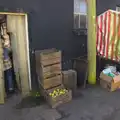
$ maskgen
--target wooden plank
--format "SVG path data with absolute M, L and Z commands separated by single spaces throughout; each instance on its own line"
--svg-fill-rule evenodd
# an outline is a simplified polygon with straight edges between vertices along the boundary
M 18 13 L 12 12 L 14 13 L 8 12 L 0 12 L 1 15 L 11 15 L 20 16 L 24 16 L 28 14 L 26 13 Z
M 61 51 L 58 50 L 54 48 L 50 49 L 48 49 L 37 51 L 35 52 L 38 52 L 40 56 L 40 61 L 44 61 L 44 60 L 57 58 L 61 57 Z
M 61 74 L 61 68 L 62 70 L 61 65 L 61 63 L 57 63 L 59 64 L 48 65 L 50 66 L 45 66 L 41 65 L 40 67 L 38 66 L 40 68 L 37 68 L 41 70 L 39 72 L 38 70 L 38 75 L 42 77 L 41 78 L 45 79 L 51 76 L 52 76 L 56 75 Z
M 10 24 L 16 27 L 12 28 L 14 27 L 9 27 L 9 31 L 15 34 L 16 44 L 17 48 L 16 49 L 16 55 L 18 59 L 18 68 L 21 81 L 21 89 L 23 96 L 29 94 L 30 90 L 29 85 L 29 81 L 28 66 L 27 50 L 26 46 L 27 42 L 26 41 L 26 36 L 25 21 L 25 16 L 19 16 L 11 15 L 6 16 L 10 19 L 11 19 L 11 21 L 7 21 L 7 24 L 10 25 Z M 14 22 L 11 22 L 12 21 Z
M 58 58 L 48 59 L 45 60 L 40 62 L 43 66 L 52 65 L 52 64 L 56 64 L 61 62 L 61 58 L 59 56 Z
M 29 51 L 30 53 L 29 42 L 29 36 L 28 23 L 28 15 L 26 13 L 25 18 L 25 31 L 26 35 L 25 33 L 26 37 L 26 48 L 27 58 L 28 72 L 29 86 L 31 92 L 32 89 L 31 76 L 31 69 L 30 60 L 30 56 Z
M 25 23 L 25 16 L 20 16 L 18 17 L 18 16 L 16 17 L 17 21 L 17 25 L 18 23 L 17 28 L 17 34 L 18 38 L 19 50 L 18 48 L 19 52 L 19 57 L 20 67 L 19 65 L 20 73 L 21 81 L 22 95 L 24 96 L 28 95 L 30 91 L 29 85 L 29 81 L 28 66 L 27 61 L 28 61 L 27 57 L 26 38 Z
M 59 51 L 55 49 L 49 49 L 45 50 L 35 51 L 36 63 L 39 64 L 39 63 L 45 66 L 47 65 L 54 64 L 61 62 L 61 51 Z
M 62 84 L 62 75 L 61 74 L 47 79 L 42 80 L 44 79 L 40 79 L 40 81 L 44 89 L 50 89 L 51 88 Z
M 5 88 L 4 85 L 5 87 L 4 82 L 4 77 L 3 64 L 3 50 L 1 40 L 0 38 L 0 104 L 4 104 L 5 100 L 4 97 L 5 99 Z

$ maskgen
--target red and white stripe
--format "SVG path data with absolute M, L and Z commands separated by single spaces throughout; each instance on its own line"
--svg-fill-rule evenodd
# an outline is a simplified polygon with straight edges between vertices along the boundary
M 120 42 L 119 44 L 120 39 L 120 13 L 115 11 L 110 10 L 106 11 L 106 12 L 102 14 L 97 17 L 97 39 L 96 43 L 97 51 L 101 56 L 106 58 L 109 59 L 117 61 L 120 61 L 120 50 L 119 46 L 120 48 Z M 117 46 L 118 43 L 119 45 Z

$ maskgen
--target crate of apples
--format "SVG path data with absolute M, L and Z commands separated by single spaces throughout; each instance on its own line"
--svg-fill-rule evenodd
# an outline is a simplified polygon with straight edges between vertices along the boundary
M 49 93 L 49 95 L 53 98 L 55 98 L 62 95 L 66 94 L 68 91 L 68 90 L 64 88 L 65 89 L 58 89 L 60 88 L 56 89 Z
M 60 105 L 68 102 L 72 100 L 72 91 L 69 89 L 67 89 L 62 85 L 59 86 L 51 89 L 45 90 L 44 89 L 44 94 L 43 94 L 45 98 L 49 105 L 53 108 L 55 108 Z

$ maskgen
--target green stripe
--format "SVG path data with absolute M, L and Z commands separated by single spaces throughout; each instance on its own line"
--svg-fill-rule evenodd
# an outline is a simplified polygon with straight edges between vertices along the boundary
M 120 40 L 119 42 L 120 39 L 120 36 L 118 35 L 119 33 L 118 34 L 119 30 L 118 32 L 120 24 L 120 15 L 118 15 L 118 23 L 117 28 L 117 32 L 116 36 L 118 36 L 117 39 L 117 41 L 115 47 L 115 56 L 119 55 L 118 54 L 118 48 Z
M 110 58 L 111 54 L 111 45 L 110 45 L 112 38 L 111 40 L 112 35 L 113 23 L 114 25 L 113 20 L 114 20 L 113 17 L 114 19 L 113 14 L 112 15 L 110 11 L 111 16 L 110 21 L 110 35 L 109 39 L 108 52 L 108 57 L 110 60 L 111 56 Z

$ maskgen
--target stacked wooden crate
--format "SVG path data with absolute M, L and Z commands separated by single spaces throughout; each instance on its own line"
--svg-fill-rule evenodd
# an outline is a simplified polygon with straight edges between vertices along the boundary
M 53 108 L 57 107 L 59 105 L 69 101 L 72 99 L 72 95 L 71 90 L 66 90 L 68 91 L 64 94 L 58 96 L 54 96 L 54 99 L 53 96 L 50 96 L 50 93 L 52 93 L 56 91 L 58 89 L 65 89 L 63 85 L 62 84 L 62 74 L 61 55 L 61 51 L 54 49 L 46 49 L 48 50 L 37 51 L 35 52 L 36 60 L 36 70 L 39 80 L 38 78 L 39 82 L 41 91 L 42 94 L 45 98 L 50 106 Z
M 45 89 L 49 89 L 51 88 L 59 85 L 62 84 L 62 80 L 61 67 L 61 51 L 59 51 L 55 49 L 46 49 L 48 50 L 37 51 L 35 52 L 36 56 L 36 70 L 37 74 L 39 77 L 39 81 L 43 87 Z

